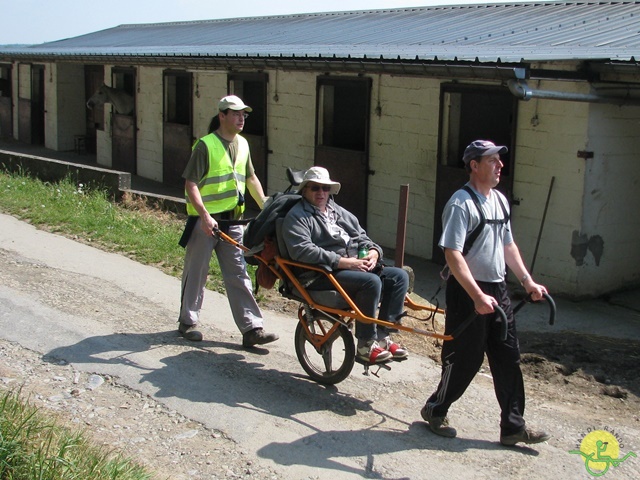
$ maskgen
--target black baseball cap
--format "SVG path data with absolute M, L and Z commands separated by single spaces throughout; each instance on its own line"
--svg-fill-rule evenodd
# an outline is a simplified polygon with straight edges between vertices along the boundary
M 463 161 L 466 165 L 472 160 L 486 155 L 503 154 L 508 152 L 508 148 L 505 146 L 496 146 L 493 142 L 485 140 L 476 140 L 467 146 L 464 152 Z

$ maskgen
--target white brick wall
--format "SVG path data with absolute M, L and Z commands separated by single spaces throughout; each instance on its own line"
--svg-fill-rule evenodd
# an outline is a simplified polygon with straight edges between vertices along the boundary
M 407 254 L 430 257 L 432 245 L 438 124 L 439 80 L 383 76 L 374 78 L 372 90 L 372 102 L 370 142 L 370 167 L 376 174 L 369 177 L 369 202 L 368 229 L 379 244 L 395 247 L 400 187 L 408 183 L 410 195 L 405 249 Z M 375 113 L 379 104 L 381 116 Z
M 548 210 L 539 244 L 533 272 L 536 280 L 546 285 L 553 291 L 570 289 L 576 277 L 575 261 L 571 254 L 572 231 L 579 229 L 583 208 L 582 203 L 585 171 L 584 160 L 577 157 L 577 152 L 585 149 L 587 138 L 587 128 L 590 104 L 584 103 L 552 100 L 534 99 L 528 102 L 521 101 L 519 105 L 518 126 L 516 141 L 514 180 L 514 196 L 521 204 L 513 206 L 512 220 L 515 238 L 526 264 L 531 266 L 540 229 L 551 178 L 555 177 Z M 543 82 L 535 87 L 542 90 L 572 91 L 572 84 Z
M 138 67 L 136 78 L 139 88 L 136 94 L 137 116 L 137 174 L 146 178 L 162 182 L 163 164 L 162 145 L 163 73 L 163 69 L 158 67 Z
M 219 100 L 227 94 L 227 71 L 200 71 L 194 73 L 194 115 L 193 134 L 196 139 L 206 135 L 212 117 L 218 113 L 217 107 Z
M 54 67 L 56 81 L 50 84 L 51 88 L 46 90 L 49 96 L 55 88 L 55 100 L 48 103 L 46 118 L 48 127 L 51 128 L 51 135 L 45 135 L 47 142 L 51 139 L 54 150 L 69 151 L 75 148 L 74 136 L 79 135 L 84 136 L 86 129 L 86 105 L 84 101 L 84 67 L 80 64 L 57 63 L 45 66 L 45 70 Z M 49 84 L 48 77 L 45 81 L 45 85 Z M 52 110 L 58 113 L 52 115 Z
M 98 164 L 109 168 L 113 166 L 112 155 L 112 139 L 111 134 L 112 130 L 111 125 L 111 111 L 110 104 L 105 104 L 104 111 L 104 130 L 96 130 L 96 159 Z M 114 65 L 104 65 L 104 76 L 103 80 L 106 86 L 111 86 L 111 70 Z
M 578 274 L 577 290 L 583 295 L 592 295 L 598 292 L 603 284 L 621 288 L 640 281 L 640 249 L 638 243 L 640 228 L 640 217 L 635 213 L 640 202 L 640 107 L 593 104 L 590 109 L 587 150 L 592 151 L 595 157 L 585 160 L 586 176 L 584 199 L 584 214 L 579 231 L 589 239 L 590 247 Z M 599 239 L 604 242 L 603 253 L 598 262 L 596 245 Z
M 269 189 L 268 194 L 284 190 L 288 185 L 285 172 L 286 167 L 291 167 L 295 169 L 306 169 L 312 166 L 314 161 L 316 84 L 316 73 L 277 71 L 269 71 L 269 78 L 267 99 L 268 103 L 267 108 L 268 116 L 267 127 L 269 143 L 269 149 L 273 152 L 269 155 L 268 180 Z
M 640 281 L 640 251 L 637 247 L 640 234 L 640 220 L 631 213 L 639 203 L 640 107 L 624 107 L 568 101 L 535 99 L 520 102 L 517 122 L 514 180 L 514 197 L 521 203 L 514 206 L 512 218 L 516 240 L 528 265 L 532 261 L 551 178 L 556 177 L 535 263 L 535 277 L 553 291 L 578 296 L 587 296 Z M 370 145 L 370 169 L 376 172 L 368 178 L 368 230 L 379 244 L 393 247 L 395 243 L 400 185 L 408 184 L 410 192 L 406 246 L 406 253 L 430 259 L 433 238 L 435 183 L 437 162 L 440 80 L 376 75 L 372 77 Z M 267 132 L 270 151 L 268 173 L 269 193 L 286 189 L 285 166 L 304 170 L 314 164 L 317 72 L 294 72 L 270 70 L 267 97 Z M 137 167 L 139 175 L 162 182 L 162 145 L 163 67 L 137 67 Z M 49 148 L 68 149 L 75 133 L 84 130 L 83 96 L 73 92 L 82 88 L 82 67 L 78 65 L 46 65 L 47 140 Z M 194 75 L 193 136 L 197 138 L 205 134 L 219 98 L 226 95 L 228 71 L 196 71 Z M 604 252 L 597 266 L 593 252 L 588 251 L 581 265 L 572 251 L 572 243 L 577 235 L 604 240 Z M 98 163 L 111 166 L 111 138 L 110 113 L 105 109 L 105 132 L 98 132 Z M 588 83 L 546 81 L 530 85 L 536 89 L 588 93 Z M 19 64 L 12 72 L 19 83 L 14 95 L 29 99 L 31 66 Z M 578 157 L 578 151 L 593 151 L 595 158 L 586 160 Z M 105 66 L 105 82 L 110 84 L 111 66 Z M 14 113 L 14 135 L 18 138 L 17 107 Z

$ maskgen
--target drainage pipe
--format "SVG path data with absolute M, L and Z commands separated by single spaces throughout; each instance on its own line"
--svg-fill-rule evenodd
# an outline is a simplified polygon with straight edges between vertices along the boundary
M 534 98 L 595 103 L 605 103 L 621 105 L 636 105 L 640 104 L 640 98 L 630 96 L 630 91 L 628 88 L 625 96 L 605 96 L 598 94 L 586 94 L 545 90 L 533 89 L 523 80 L 514 80 L 512 79 L 507 82 L 509 89 L 514 96 L 523 100 L 527 101 Z

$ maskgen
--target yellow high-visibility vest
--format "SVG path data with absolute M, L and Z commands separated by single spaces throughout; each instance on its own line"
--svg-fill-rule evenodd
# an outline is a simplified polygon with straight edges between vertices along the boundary
M 232 210 L 237 206 L 239 198 L 238 192 L 245 194 L 246 176 L 246 169 L 249 157 L 249 146 L 247 141 L 239 135 L 237 144 L 238 149 L 234 166 L 223 144 L 215 134 L 211 133 L 201 138 L 200 141 L 204 142 L 207 148 L 209 159 L 209 167 L 206 177 L 202 179 L 198 186 L 205 208 L 211 215 Z M 191 203 L 185 191 L 188 215 L 199 215 Z M 243 204 L 236 213 L 241 213 L 245 210 Z M 193 148 L 195 149 L 197 141 Z

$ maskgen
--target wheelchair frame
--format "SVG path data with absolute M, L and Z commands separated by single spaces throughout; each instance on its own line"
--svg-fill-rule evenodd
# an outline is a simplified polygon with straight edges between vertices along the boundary
M 301 302 L 298 312 L 298 323 L 295 335 L 295 344 L 297 357 L 306 373 L 316 382 L 324 384 L 336 384 L 348 377 L 356 360 L 352 330 L 355 322 L 372 323 L 401 331 L 418 334 L 445 341 L 452 340 L 453 336 L 407 326 L 382 320 L 364 315 L 330 271 L 320 267 L 287 259 L 278 254 L 271 260 L 266 260 L 258 252 L 251 255 L 272 271 L 281 282 L 279 290 L 284 297 Z M 297 268 L 318 272 L 327 277 L 333 286 L 337 298 L 343 300 L 344 306 L 337 307 L 323 304 L 315 299 L 294 274 L 291 268 Z M 422 305 L 415 302 L 407 295 L 405 299 L 405 306 L 414 311 L 427 311 L 433 314 L 444 314 L 444 310 L 430 305 Z M 249 249 L 218 229 L 213 232 L 222 240 L 235 246 L 247 253 Z M 364 365 L 364 374 L 369 375 L 369 367 L 373 366 L 389 370 L 388 362 L 373 364 L 357 360 Z M 288 284 L 298 295 L 287 289 Z

